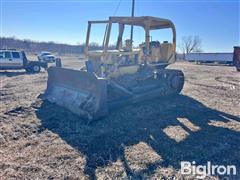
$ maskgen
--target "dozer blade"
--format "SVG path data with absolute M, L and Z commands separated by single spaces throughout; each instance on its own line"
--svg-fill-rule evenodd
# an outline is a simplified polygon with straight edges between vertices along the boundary
M 104 116 L 108 113 L 107 100 L 107 83 L 105 79 L 99 78 L 94 74 L 89 72 L 84 71 L 80 71 L 69 69 L 53 67 L 48 68 L 48 76 L 47 89 L 45 93 L 45 98 L 49 101 L 57 104 L 58 105 L 66 108 L 72 112 L 82 117 L 86 118 L 90 120 L 97 119 Z

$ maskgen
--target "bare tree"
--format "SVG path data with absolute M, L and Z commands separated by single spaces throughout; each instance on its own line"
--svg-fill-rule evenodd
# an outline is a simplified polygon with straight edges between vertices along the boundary
M 199 36 L 184 36 L 182 39 L 182 41 L 180 45 L 180 48 L 185 59 L 185 55 L 186 55 L 192 52 L 202 52 L 201 45 L 202 42 Z

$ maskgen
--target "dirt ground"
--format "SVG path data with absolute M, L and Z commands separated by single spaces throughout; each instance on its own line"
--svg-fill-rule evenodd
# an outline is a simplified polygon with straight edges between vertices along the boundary
M 42 72 L 38 74 L 27 74 L 23 71 L 1 71 L 0 76 L 1 80 L 0 91 L 1 95 L 0 118 L 0 179 L 90 179 L 98 178 L 103 179 L 119 178 L 145 179 L 193 179 L 193 176 L 181 176 L 180 171 L 180 161 L 194 161 L 198 164 L 204 165 L 210 160 L 212 164 L 223 165 L 236 165 L 238 174 L 231 179 L 240 179 L 240 74 L 232 67 L 199 65 L 183 62 L 179 62 L 169 67 L 183 70 L 186 79 L 184 88 L 181 95 L 175 97 L 158 99 L 141 104 L 128 106 L 116 111 L 110 112 L 109 116 L 100 120 L 90 123 L 61 108 L 42 100 L 38 96 L 46 89 L 47 72 Z M 63 58 L 63 64 L 68 67 L 79 66 L 79 58 Z M 208 179 L 218 179 L 218 176 L 212 176 Z

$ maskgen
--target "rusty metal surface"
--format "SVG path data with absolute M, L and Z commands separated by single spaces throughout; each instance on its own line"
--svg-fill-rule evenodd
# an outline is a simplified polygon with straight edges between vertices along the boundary
M 97 78 L 93 73 L 62 68 L 52 67 L 48 69 L 48 78 L 47 89 L 45 93 L 46 99 L 56 104 L 64 107 L 68 109 L 74 113 L 90 120 L 98 118 L 105 115 L 108 111 L 106 101 L 106 79 Z

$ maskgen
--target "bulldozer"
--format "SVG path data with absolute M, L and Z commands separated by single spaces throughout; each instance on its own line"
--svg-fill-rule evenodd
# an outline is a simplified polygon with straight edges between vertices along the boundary
M 183 71 L 165 68 L 176 61 L 176 30 L 174 25 L 171 20 L 155 17 L 146 16 L 134 17 L 125 17 L 113 16 L 107 20 L 97 21 L 88 21 L 88 27 L 84 52 L 86 59 L 84 67 L 78 70 L 56 67 L 50 67 L 48 70 L 48 77 L 47 88 L 45 92 L 45 98 L 49 101 L 63 107 L 80 116 L 89 120 L 97 119 L 105 116 L 113 109 L 135 103 L 142 103 L 149 100 L 180 93 L 184 84 L 184 76 Z M 98 50 L 91 50 L 90 45 L 91 28 L 96 24 L 105 24 L 105 31 L 103 39 L 102 49 Z M 143 28 L 145 40 L 138 47 L 133 46 L 133 42 L 130 38 L 123 41 L 123 34 L 126 26 L 130 26 Z M 171 29 L 172 35 L 172 42 L 165 41 L 161 42 L 151 40 L 150 32 L 154 30 L 161 30 L 163 29 Z M 116 45 L 114 47 L 109 43 L 111 34 L 117 34 L 111 30 L 114 24 L 118 28 Z

